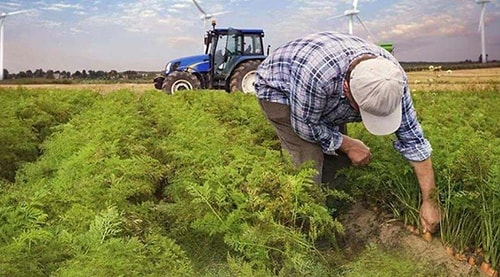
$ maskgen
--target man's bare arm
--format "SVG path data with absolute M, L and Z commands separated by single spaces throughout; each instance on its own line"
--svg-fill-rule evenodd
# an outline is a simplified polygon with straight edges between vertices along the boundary
M 435 198 L 436 188 L 433 168 L 431 158 L 427 158 L 429 159 L 419 162 L 409 162 L 413 167 L 421 190 L 422 196 L 422 202 L 420 210 L 420 216 L 423 232 L 429 232 L 434 233 L 440 221 L 440 217 L 437 200 Z

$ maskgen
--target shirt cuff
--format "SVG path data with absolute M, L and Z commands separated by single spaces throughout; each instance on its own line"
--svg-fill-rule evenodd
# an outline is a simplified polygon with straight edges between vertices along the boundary
M 432 148 L 428 140 L 425 139 L 422 144 L 408 145 L 404 145 L 399 141 L 395 141 L 393 144 L 394 148 L 404 156 L 407 160 L 415 162 L 419 162 L 423 161 L 427 159 L 431 156 Z
M 330 155 L 338 155 L 336 151 L 338 149 L 339 149 L 343 141 L 343 137 L 341 133 L 340 132 L 336 132 L 333 136 L 327 149 L 323 150 L 324 153 Z

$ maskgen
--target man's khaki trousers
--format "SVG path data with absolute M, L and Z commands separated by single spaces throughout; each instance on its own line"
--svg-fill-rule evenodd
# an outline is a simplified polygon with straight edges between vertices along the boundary
M 300 165 L 305 162 L 310 161 L 314 161 L 315 169 L 319 172 L 314 178 L 315 183 L 327 183 L 332 188 L 338 187 L 345 180 L 336 176 L 336 172 L 340 169 L 350 165 L 350 160 L 345 154 L 339 151 L 338 155 L 327 155 L 323 154 L 321 147 L 315 143 L 309 142 L 299 137 L 292 129 L 290 115 L 290 106 L 263 100 L 258 101 L 264 113 L 272 124 L 280 140 L 282 148 L 289 152 L 295 165 Z M 340 129 L 342 133 L 346 134 L 346 126 L 342 125 Z

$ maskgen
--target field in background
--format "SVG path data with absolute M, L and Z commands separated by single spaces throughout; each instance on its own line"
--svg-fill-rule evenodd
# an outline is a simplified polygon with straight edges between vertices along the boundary
M 454 89 L 462 90 L 463 89 L 483 89 L 492 86 L 500 86 L 500 67 L 475 69 L 464 69 L 448 71 L 447 67 L 442 67 L 442 69 L 433 71 L 429 70 L 412 71 L 408 72 L 408 76 L 411 90 L 431 90 Z M 91 89 L 95 91 L 107 93 L 108 92 L 120 89 L 129 89 L 136 92 L 143 92 L 147 90 L 154 90 L 153 83 L 135 83 L 99 84 L 95 83 L 91 84 L 23 84 L 22 87 L 31 88 L 53 88 L 76 89 Z M 4 84 L 0 83 L 0 88 L 15 88 L 20 85 L 15 84 Z
M 412 91 L 417 90 L 421 90 L 425 91 L 430 90 L 443 90 L 484 89 L 493 86 L 498 88 L 500 84 L 500 67 L 494 68 L 475 69 L 455 70 L 450 70 L 443 68 L 440 70 L 426 70 L 409 72 L 408 75 L 410 87 Z

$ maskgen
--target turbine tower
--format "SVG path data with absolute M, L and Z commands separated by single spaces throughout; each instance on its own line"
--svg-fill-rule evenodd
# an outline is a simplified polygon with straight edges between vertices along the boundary
M 359 18 L 358 15 L 360 11 L 357 8 L 358 0 L 353 0 L 353 8 L 349 10 L 344 11 L 344 16 L 348 16 L 349 18 L 348 32 L 352 35 L 353 33 L 353 22 L 354 17 L 358 18 L 358 20 L 362 23 L 363 27 L 364 25 Z M 367 29 L 366 26 L 365 28 Z
M 334 18 L 344 17 L 345 16 L 349 18 L 348 27 L 348 33 L 352 35 L 353 34 L 353 30 L 354 18 L 356 18 L 360 23 L 373 39 L 375 39 L 375 37 L 367 27 L 358 15 L 360 12 L 357 7 L 358 5 L 358 0 L 353 0 L 352 5 L 352 9 L 345 10 L 343 15 L 341 15 L 333 17 Z
M 486 8 L 486 4 L 492 1 L 488 0 L 476 0 L 476 3 L 482 5 L 482 9 L 480 17 L 479 28 L 479 30 L 481 34 L 481 59 L 482 63 L 486 63 L 487 62 L 485 46 L 485 36 L 484 17 Z
M 3 52 L 4 52 L 3 46 L 4 36 L 4 24 L 7 17 L 12 15 L 29 12 L 32 10 L 19 10 L 21 11 L 16 11 L 8 13 L 4 13 L 6 12 L 0 14 L 0 80 L 3 80 L 4 78 L 3 58 L 4 58 Z
M 197 8 L 202 14 L 200 17 L 200 18 L 204 23 L 204 28 L 206 25 L 206 21 L 208 21 L 215 18 L 216 15 L 219 15 L 227 13 L 228 12 L 224 11 L 213 13 L 207 13 L 199 4 L 196 0 L 193 0 L 193 2 Z

